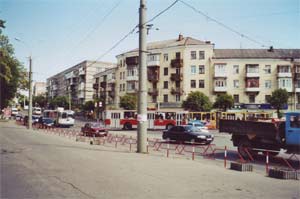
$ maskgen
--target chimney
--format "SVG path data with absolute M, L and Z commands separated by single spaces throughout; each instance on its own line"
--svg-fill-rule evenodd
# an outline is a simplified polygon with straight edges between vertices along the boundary
M 184 38 L 182 34 L 179 34 L 178 39 L 178 41 L 184 40 L 182 39 Z
M 271 47 L 267 50 L 270 52 L 274 52 L 274 50 L 273 46 L 269 46 Z
M 205 41 L 206 44 L 210 44 L 212 42 L 210 41 Z

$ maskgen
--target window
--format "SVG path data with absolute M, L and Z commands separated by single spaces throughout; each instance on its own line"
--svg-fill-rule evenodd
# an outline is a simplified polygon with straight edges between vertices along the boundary
M 233 80 L 233 84 L 234 88 L 239 88 L 239 80 Z
M 192 65 L 194 66 L 191 66 L 191 74 L 196 74 L 196 66 Z
M 122 91 L 122 84 L 120 84 L 119 91 Z
M 249 97 L 249 103 L 255 103 L 255 95 L 254 94 L 250 94 Z
M 204 80 L 199 80 L 199 88 L 205 88 L 205 84 Z
M 271 96 L 272 95 L 265 95 L 265 102 L 268 103 L 269 103 Z
M 257 64 L 248 64 L 247 63 L 246 68 L 247 73 L 259 73 L 259 65 Z
M 196 88 L 196 80 L 191 80 L 191 88 Z
M 168 54 L 166 52 L 164 55 L 164 60 L 165 62 L 168 61 Z
M 233 74 L 239 74 L 239 65 L 234 65 L 233 68 Z
M 264 72 L 265 70 L 265 74 L 271 74 L 271 65 L 265 65 Z
M 164 102 L 168 102 L 168 95 L 166 94 L 167 95 L 163 95 L 163 98 Z
M 168 81 L 164 81 L 164 87 L 162 88 L 167 89 L 168 89 Z
M 291 66 L 289 65 L 278 65 L 278 73 L 290 73 L 291 71 Z
M 191 59 L 194 60 L 196 59 L 196 51 L 191 51 Z
M 221 75 L 222 77 L 225 73 L 226 75 L 226 64 L 216 64 L 214 65 L 215 69 L 215 76 Z
M 233 95 L 234 101 L 234 103 L 239 103 L 239 95 Z
M 181 53 L 180 52 L 176 52 L 175 57 L 176 55 L 176 59 L 180 59 L 181 57 Z
M 120 72 L 120 80 L 122 80 L 122 72 Z
M 280 78 L 279 81 L 279 88 L 291 88 L 292 86 L 292 79 L 290 78 Z
M 215 82 L 215 86 L 218 87 L 226 87 L 226 80 L 216 80 Z
M 175 96 L 175 100 L 176 102 L 180 102 L 180 95 L 176 94 Z
M 125 91 L 125 82 L 123 85 L 123 91 Z
M 199 74 L 205 74 L 205 66 L 203 65 L 199 65 Z
M 271 80 L 265 80 L 265 88 L 266 88 L 270 89 L 271 87 Z
M 168 74 L 168 68 L 166 66 L 164 69 L 164 76 L 167 76 Z
M 295 67 L 295 71 L 296 73 L 300 73 L 300 65 L 296 65 Z
M 205 51 L 199 51 L 199 58 L 200 60 L 205 59 Z

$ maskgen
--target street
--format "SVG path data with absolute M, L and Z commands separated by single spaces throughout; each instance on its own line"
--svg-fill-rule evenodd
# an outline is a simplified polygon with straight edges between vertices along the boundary
M 225 198 L 300 198 L 300 185 L 298 180 L 280 180 L 267 177 L 261 172 L 242 173 L 223 168 L 212 161 L 208 161 L 204 159 L 193 161 L 177 158 L 167 158 L 153 155 L 130 153 L 126 151 L 107 146 L 91 145 L 62 137 L 39 133 L 35 130 L 29 131 L 22 126 L 18 126 L 13 121 L 0 123 L 1 127 L 0 139 L 1 149 L 1 198 L 90 198 Z

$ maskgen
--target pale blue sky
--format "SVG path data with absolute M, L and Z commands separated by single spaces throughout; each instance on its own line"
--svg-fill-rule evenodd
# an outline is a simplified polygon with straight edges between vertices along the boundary
M 0 0 L 0 18 L 6 20 L 6 28 L 4 33 L 9 36 L 11 42 L 14 46 L 17 58 L 28 67 L 27 58 L 31 52 L 33 59 L 34 81 L 46 81 L 46 78 L 51 76 L 86 59 L 94 60 L 111 47 L 138 23 L 138 14 L 139 0 Z M 184 0 L 188 3 L 204 12 L 208 15 L 268 46 L 272 45 L 276 48 L 300 48 L 300 0 Z M 261 48 L 261 46 L 238 36 L 195 12 L 178 1 L 174 7 L 153 22 L 154 26 L 160 30 L 153 30 L 148 36 L 147 41 L 155 41 L 176 38 L 180 32 L 185 36 L 190 36 L 202 40 L 209 40 L 215 43 L 215 48 Z M 110 53 L 103 57 L 102 61 L 116 62 L 116 54 L 138 47 L 138 34 L 134 33 Z M 147 17 L 149 19 L 175 1 L 173 0 L 147 0 L 147 6 L 148 10 Z M 18 42 L 13 39 L 18 38 L 25 43 Z M 112 13 L 108 14 L 111 9 Z

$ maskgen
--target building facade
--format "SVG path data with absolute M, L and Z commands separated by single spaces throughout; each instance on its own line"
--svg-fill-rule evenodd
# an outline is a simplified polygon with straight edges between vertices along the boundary
M 47 90 L 48 98 L 53 98 L 57 96 L 66 96 L 71 98 L 72 104 L 78 105 L 83 104 L 87 101 L 93 100 L 93 88 L 94 78 L 93 80 L 95 74 L 110 68 L 115 67 L 115 64 L 106 62 L 87 61 L 86 60 L 55 75 L 47 79 Z
M 44 82 L 35 82 L 33 88 L 33 95 L 36 96 L 41 95 L 45 95 L 46 93 L 46 83 Z
M 147 62 L 148 88 L 148 108 L 169 109 L 169 108 L 180 109 L 182 103 L 191 91 L 201 91 L 210 98 L 212 103 L 218 95 L 222 93 L 227 93 L 234 97 L 236 108 L 257 109 L 269 109 L 271 108 L 267 101 L 271 94 L 275 89 L 282 88 L 286 89 L 290 95 L 288 110 L 300 110 L 300 49 L 215 49 L 213 44 L 208 41 L 202 41 L 189 37 L 184 37 L 181 34 L 177 39 L 155 42 L 147 44 L 148 58 Z M 117 108 L 119 105 L 119 97 L 128 94 L 132 94 L 136 95 L 138 90 L 138 48 L 117 56 L 117 67 L 115 73 L 115 102 Z

